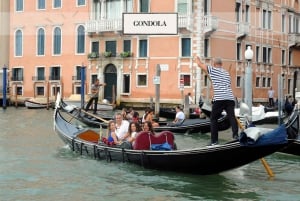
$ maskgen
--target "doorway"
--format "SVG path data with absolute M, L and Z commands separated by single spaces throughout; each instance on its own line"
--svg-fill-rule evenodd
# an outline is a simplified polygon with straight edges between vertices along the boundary
M 104 88 L 104 99 L 106 99 L 111 103 L 115 103 L 116 99 L 117 83 L 117 71 L 116 66 L 112 64 L 109 64 L 105 67 L 104 72 L 104 81 L 106 84 L 106 86 Z

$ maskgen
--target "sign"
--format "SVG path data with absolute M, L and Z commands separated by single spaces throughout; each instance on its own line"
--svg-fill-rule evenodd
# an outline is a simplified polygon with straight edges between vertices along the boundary
M 122 25 L 123 29 L 123 34 L 126 35 L 177 35 L 178 33 L 178 14 L 176 13 L 123 13 Z
M 168 71 L 169 69 L 169 65 L 167 64 L 160 64 L 160 70 L 163 71 Z
M 180 89 L 183 89 L 184 87 L 184 81 L 182 77 L 180 80 Z
M 153 84 L 160 84 L 160 76 L 154 76 L 153 80 Z

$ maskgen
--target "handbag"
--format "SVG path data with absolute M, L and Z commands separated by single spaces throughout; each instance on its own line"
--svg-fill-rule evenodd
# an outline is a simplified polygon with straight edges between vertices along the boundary
M 166 142 L 162 144 L 151 144 L 151 150 L 161 150 L 168 151 L 172 150 L 172 149 L 171 145 L 167 142 Z

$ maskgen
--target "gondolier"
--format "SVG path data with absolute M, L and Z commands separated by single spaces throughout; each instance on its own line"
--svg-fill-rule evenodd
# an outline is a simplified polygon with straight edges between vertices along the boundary
M 100 86 L 104 86 L 107 84 L 105 83 L 101 83 L 100 84 L 99 79 L 96 79 L 94 84 L 92 86 L 91 90 L 92 94 L 91 97 L 86 106 L 86 111 L 88 111 L 93 101 L 94 101 L 94 109 L 93 107 L 94 112 L 92 113 L 96 114 L 97 110 L 98 99 L 99 95 L 99 90 Z
M 215 145 L 218 144 L 218 123 L 217 121 L 223 110 L 225 110 L 228 116 L 232 129 L 232 137 L 237 140 L 238 137 L 238 128 L 236 120 L 234 111 L 235 103 L 235 99 L 232 92 L 230 76 L 226 70 L 222 68 L 222 61 L 219 57 L 214 59 L 214 66 L 208 66 L 201 62 L 200 58 L 198 56 L 196 60 L 197 65 L 209 75 L 213 85 L 214 98 L 213 103 L 211 117 L 211 145 Z

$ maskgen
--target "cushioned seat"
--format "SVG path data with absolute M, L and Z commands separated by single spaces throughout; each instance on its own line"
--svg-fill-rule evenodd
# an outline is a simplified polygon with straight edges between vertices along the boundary
M 149 132 L 143 131 L 139 133 L 138 133 L 134 144 L 133 149 L 138 150 L 149 150 L 152 143 L 153 144 L 162 144 L 166 142 L 167 141 L 171 146 L 174 150 L 174 135 L 172 132 L 168 131 L 164 131 L 160 133 L 156 133 L 155 135 L 150 134 Z

